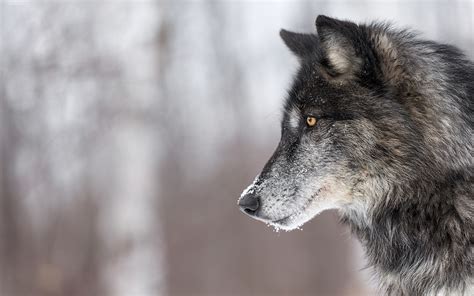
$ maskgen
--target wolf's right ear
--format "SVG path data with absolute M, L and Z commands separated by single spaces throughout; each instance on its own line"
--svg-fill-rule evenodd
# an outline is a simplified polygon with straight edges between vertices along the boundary
M 358 71 L 361 65 L 360 48 L 363 44 L 359 27 L 354 23 L 347 21 L 343 21 L 322 15 L 319 15 L 316 20 L 315 24 L 320 41 L 322 50 L 332 74 L 336 76 L 343 74 L 353 73 Z
M 316 52 L 318 47 L 319 42 L 319 38 L 314 34 L 308 34 L 296 33 L 281 29 L 280 31 L 280 35 L 282 39 L 288 48 L 296 55 L 301 58 L 307 56 Z

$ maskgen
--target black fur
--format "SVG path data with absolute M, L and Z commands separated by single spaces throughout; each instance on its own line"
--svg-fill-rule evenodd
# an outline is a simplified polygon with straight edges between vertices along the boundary
M 316 21 L 317 34 L 292 33 L 284 30 L 280 33 L 286 45 L 298 56 L 301 65 L 287 99 L 282 124 L 282 136 L 279 146 L 250 191 L 246 191 L 241 199 L 259 198 L 260 210 L 251 214 L 256 218 L 281 228 L 292 229 L 301 225 L 318 213 L 315 206 L 308 210 L 310 204 L 317 204 L 321 200 L 331 204 L 332 192 L 344 197 L 333 202 L 335 208 L 340 210 L 343 222 L 349 225 L 365 247 L 368 260 L 380 280 L 382 290 L 388 295 L 471 295 L 474 291 L 474 111 L 474 65 L 454 46 L 423 40 L 406 30 L 395 30 L 386 24 L 359 25 L 319 15 Z M 318 125 L 310 128 L 303 123 L 306 116 L 318 117 Z M 304 188 L 316 189 L 309 196 Z

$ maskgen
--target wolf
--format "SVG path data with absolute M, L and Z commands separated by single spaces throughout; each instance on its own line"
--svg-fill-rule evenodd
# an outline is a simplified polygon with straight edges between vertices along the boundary
M 400 30 L 387 23 L 358 24 L 321 15 L 315 21 L 316 34 L 297 33 L 281 30 L 280 35 L 286 45 L 297 57 L 300 65 L 286 99 L 281 126 L 281 139 L 275 151 L 253 183 L 242 194 L 238 201 L 239 208 L 246 214 L 278 229 L 290 230 L 298 228 L 324 210 L 337 209 L 343 223 L 347 224 L 365 249 L 368 264 L 377 276 L 381 293 L 388 295 L 474 295 L 474 241 L 473 130 L 474 64 L 454 46 L 421 39 L 418 34 L 406 29 Z

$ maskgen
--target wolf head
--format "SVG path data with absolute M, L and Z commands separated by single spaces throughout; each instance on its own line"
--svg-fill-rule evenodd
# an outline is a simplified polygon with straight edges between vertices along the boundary
M 443 59 L 443 53 L 424 58 L 417 57 L 417 50 L 423 52 L 423 42 L 406 49 L 404 43 L 415 43 L 412 36 L 405 31 L 394 33 L 384 25 L 359 25 L 318 15 L 316 22 L 317 34 L 300 34 L 281 30 L 280 34 L 285 44 L 299 58 L 300 66 L 286 100 L 281 127 L 281 140 L 273 155 L 253 183 L 242 194 L 238 202 L 242 211 L 255 218 L 278 228 L 289 230 L 299 227 L 325 209 L 356 210 L 361 213 L 389 189 L 391 183 L 409 182 L 420 178 L 420 174 L 435 174 L 443 165 L 443 155 L 436 152 L 443 145 L 450 146 L 449 129 L 457 125 L 451 111 L 445 113 L 441 98 L 437 101 L 436 91 L 444 78 L 427 72 L 431 71 L 423 66 Z M 435 103 L 428 106 L 423 98 L 429 91 Z M 454 166 L 457 160 L 451 160 Z

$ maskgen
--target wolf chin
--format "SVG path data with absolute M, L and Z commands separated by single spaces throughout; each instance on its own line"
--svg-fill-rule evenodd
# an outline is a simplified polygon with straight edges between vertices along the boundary
M 291 230 L 299 227 L 323 210 L 336 208 L 340 213 L 342 222 L 348 225 L 364 246 L 368 262 L 379 279 L 381 291 L 387 295 L 474 295 L 473 281 L 474 261 L 473 126 L 474 66 L 456 47 L 424 40 L 407 30 L 397 30 L 384 23 L 360 24 L 319 16 L 316 20 L 316 34 L 302 34 L 281 30 L 280 34 L 285 44 L 299 58 L 300 66 L 286 100 L 281 126 L 281 139 L 276 150 L 255 180 L 242 194 L 238 202 L 243 212 L 278 229 Z

